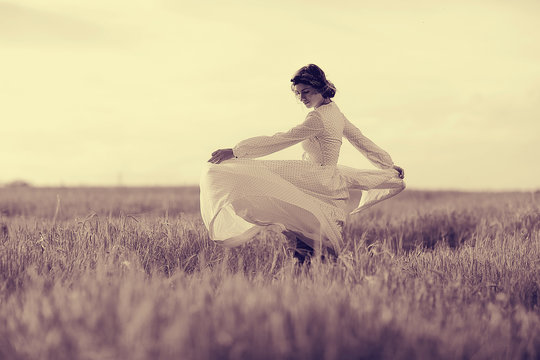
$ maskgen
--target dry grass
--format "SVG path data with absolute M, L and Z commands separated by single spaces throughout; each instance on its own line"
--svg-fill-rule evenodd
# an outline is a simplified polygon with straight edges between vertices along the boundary
M 198 213 L 197 188 L 126 189 L 11 189 L 0 189 L 0 358 L 10 359 L 334 359 L 536 359 L 540 357 L 540 202 L 532 193 L 475 193 L 407 191 L 351 220 L 345 230 L 349 251 L 334 264 L 314 263 L 309 272 L 297 271 L 281 237 L 267 233 L 243 247 L 227 250 L 211 243 Z

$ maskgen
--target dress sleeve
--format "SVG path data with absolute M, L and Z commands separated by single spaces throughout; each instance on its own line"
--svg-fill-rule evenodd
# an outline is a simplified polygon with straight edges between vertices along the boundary
M 272 136 L 259 136 L 250 138 L 242 141 L 233 148 L 233 152 L 236 157 L 243 158 L 252 158 L 261 157 L 278 151 L 296 144 L 306 139 L 318 135 L 323 129 L 322 120 L 318 112 L 312 111 L 307 116 L 304 122 L 286 132 L 281 132 L 277 133 Z
M 377 167 L 383 169 L 391 168 L 394 164 L 389 154 L 363 135 L 361 131 L 347 119 L 345 119 L 345 124 L 343 134 L 352 145 L 365 156 L 373 164 Z

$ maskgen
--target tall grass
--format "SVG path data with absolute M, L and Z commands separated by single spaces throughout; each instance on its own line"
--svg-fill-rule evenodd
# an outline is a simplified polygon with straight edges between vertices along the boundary
M 345 228 L 346 252 L 333 264 L 315 260 L 309 270 L 296 267 L 284 237 L 266 232 L 247 245 L 230 250 L 212 244 L 199 216 L 197 188 L 93 189 L 0 189 L 0 359 L 246 359 L 411 359 L 535 359 L 540 357 L 540 215 L 538 199 L 532 193 L 476 193 L 408 191 L 353 218 Z

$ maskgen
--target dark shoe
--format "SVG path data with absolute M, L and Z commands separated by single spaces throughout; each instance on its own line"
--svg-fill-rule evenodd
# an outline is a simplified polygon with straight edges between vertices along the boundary
M 299 264 L 301 265 L 305 264 L 309 265 L 311 263 L 311 259 L 314 254 L 314 249 L 302 241 L 297 237 L 296 240 L 296 248 L 293 255 L 298 261 Z

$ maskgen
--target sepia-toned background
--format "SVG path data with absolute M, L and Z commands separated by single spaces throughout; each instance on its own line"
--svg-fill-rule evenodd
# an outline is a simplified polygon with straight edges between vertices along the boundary
M 244 138 L 284 131 L 302 121 L 307 111 L 291 94 L 289 79 L 296 69 L 310 62 L 321 66 L 339 90 L 335 99 L 346 116 L 404 167 L 409 188 L 483 190 L 535 189 L 540 187 L 538 160 L 540 146 L 540 3 L 536 1 L 357 2 L 349 1 L 186 1 L 161 0 L 117 1 L 19 0 L 0 2 L 0 184 L 22 179 L 36 185 L 176 185 L 197 184 L 200 172 L 213 149 L 233 146 Z M 346 142 L 342 151 L 342 164 L 360 167 L 372 166 Z M 275 158 L 299 158 L 302 150 L 297 146 L 270 157 Z

